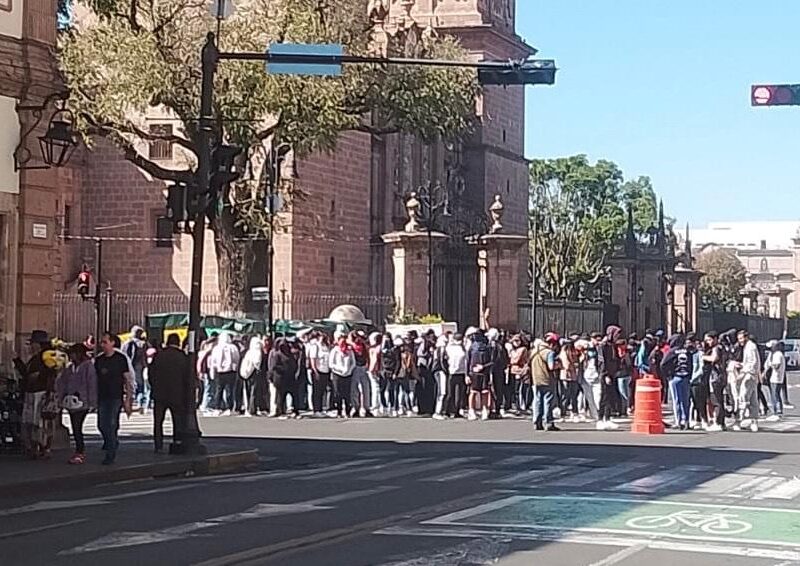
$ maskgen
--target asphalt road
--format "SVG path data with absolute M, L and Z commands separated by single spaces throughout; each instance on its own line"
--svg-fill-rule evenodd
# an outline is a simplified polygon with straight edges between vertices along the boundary
M 205 433 L 261 450 L 260 470 L 241 475 L 103 485 L 80 491 L 58 491 L 23 497 L 0 491 L 0 564 L 214 565 L 243 564 L 444 566 L 489 564 L 514 565 L 683 565 L 770 566 L 800 564 L 800 462 L 800 416 L 796 413 L 758 433 L 677 433 L 656 437 L 638 437 L 626 432 L 596 432 L 582 425 L 566 425 L 563 432 L 534 436 L 528 421 L 469 423 L 419 419 L 321 420 L 283 421 L 236 418 L 203 420 Z

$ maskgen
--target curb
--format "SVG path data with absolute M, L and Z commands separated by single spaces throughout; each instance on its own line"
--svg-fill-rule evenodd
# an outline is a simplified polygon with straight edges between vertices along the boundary
M 27 495 L 33 493 L 39 493 L 43 490 L 52 491 L 66 491 L 103 484 L 146 479 L 211 475 L 249 470 L 258 463 L 258 449 L 247 450 L 175 459 L 171 459 L 166 461 L 115 467 L 76 474 L 55 475 L 26 481 L 0 484 L 4 492 L 19 495 Z

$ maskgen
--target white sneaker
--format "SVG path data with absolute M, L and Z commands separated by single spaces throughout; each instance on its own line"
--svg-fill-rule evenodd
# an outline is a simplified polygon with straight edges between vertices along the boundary
M 396 410 L 392 409 L 390 412 L 390 417 L 396 417 L 398 416 L 398 412 Z
M 482 410 L 481 415 L 481 420 L 483 420 L 485 421 L 489 419 L 489 413 L 488 409 L 484 407 Z
M 785 409 L 795 409 L 795 406 L 791 404 L 787 403 L 783 403 L 785 404 L 783 405 Z
M 732 426 L 732 430 L 737 431 L 741 431 L 742 429 L 742 427 L 737 423 Z
M 505 410 L 506 409 L 500 409 L 500 415 L 503 419 L 504 418 L 508 415 L 507 414 Z
M 585 415 L 581 414 L 582 415 L 578 415 L 578 422 L 582 423 L 586 423 L 587 422 L 587 418 Z
M 766 419 L 767 422 L 776 422 L 780 421 L 780 416 L 775 414 L 768 416 Z
M 759 427 L 757 423 L 757 422 L 754 421 L 750 426 L 750 430 L 753 432 L 757 432 L 759 431 Z
M 603 431 L 608 430 L 607 423 L 608 422 L 604 421 L 601 420 L 596 422 L 596 430 L 601 431 Z
M 693 422 L 692 429 L 695 430 L 699 430 L 703 427 L 702 426 L 700 422 L 695 422 L 694 424 Z
M 710 425 L 707 429 L 708 432 L 720 432 L 723 430 L 721 426 L 717 424 L 712 424 L 714 425 Z
M 578 416 L 577 415 L 573 415 L 571 418 L 571 422 L 573 423 L 577 423 L 581 422 Z
M 750 426 L 752 422 L 752 419 L 748 418 L 747 419 L 743 419 L 740 424 L 741 424 L 741 427 L 746 428 Z
M 231 416 L 232 413 L 231 410 L 227 410 L 222 413 L 222 416 Z
M 445 417 L 442 415 L 437 413 L 433 415 L 432 418 L 436 420 L 445 420 Z
M 618 430 L 620 426 L 616 423 L 612 421 L 607 421 L 606 424 L 606 430 Z
M 477 419 L 477 416 L 474 410 L 472 409 L 470 409 L 468 413 L 468 420 L 473 421 Z
M 559 407 L 555 407 L 553 410 L 553 418 L 557 420 L 561 418 L 561 410 Z M 563 421 L 558 421 L 561 422 Z
M 412 409 L 413 414 L 418 414 L 419 412 L 419 408 L 418 406 L 414 406 Z

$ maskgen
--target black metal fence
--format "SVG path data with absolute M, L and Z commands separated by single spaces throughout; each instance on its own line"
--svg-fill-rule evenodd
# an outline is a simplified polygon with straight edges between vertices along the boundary
M 604 307 L 603 303 L 585 302 L 559 301 L 546 300 L 536 304 L 536 334 L 540 336 L 544 333 L 552 331 L 563 335 L 575 332 L 580 333 L 604 330 Z M 520 330 L 531 331 L 531 301 L 518 301 L 518 317 L 520 325 Z
M 782 319 L 743 314 L 738 312 L 700 311 L 698 323 L 698 335 L 713 330 L 720 332 L 724 332 L 730 329 L 746 330 L 761 343 L 773 339 L 782 339 L 784 334 L 784 320 Z
M 307 320 L 326 318 L 335 307 L 344 304 L 351 304 L 360 308 L 368 319 L 380 327 L 384 324 L 394 308 L 395 301 L 393 297 L 352 295 L 299 295 L 291 296 L 287 293 L 278 293 L 275 299 L 274 317 Z M 147 314 L 174 312 L 188 312 L 188 297 L 182 294 L 140 294 L 112 293 L 109 313 L 105 307 L 107 301 L 104 293 L 102 299 L 101 318 L 104 322 L 103 326 L 114 332 L 126 332 L 134 325 L 144 325 Z M 54 297 L 54 333 L 58 337 L 69 342 L 83 340 L 87 335 L 95 333 L 96 323 L 95 305 L 93 301 L 85 301 L 73 293 L 56 293 Z M 202 314 L 213 315 L 223 314 L 220 297 L 216 295 L 207 295 L 201 301 Z

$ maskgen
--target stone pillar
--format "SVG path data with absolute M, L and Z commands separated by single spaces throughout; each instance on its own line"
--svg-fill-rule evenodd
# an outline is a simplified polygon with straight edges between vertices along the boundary
M 479 270 L 479 289 L 481 325 L 484 329 L 494 327 L 514 331 L 519 330 L 518 305 L 518 283 L 520 263 L 520 254 L 527 243 L 527 237 L 521 235 L 489 234 L 479 238 L 478 262 Z
M 402 314 L 411 311 L 418 314 L 428 314 L 428 264 L 429 240 L 427 232 L 415 232 L 406 231 L 383 234 L 382 239 L 392 250 L 394 296 L 397 302 L 398 309 Z M 434 257 L 441 241 L 445 239 L 446 235 L 439 232 L 432 232 L 430 236 Z

